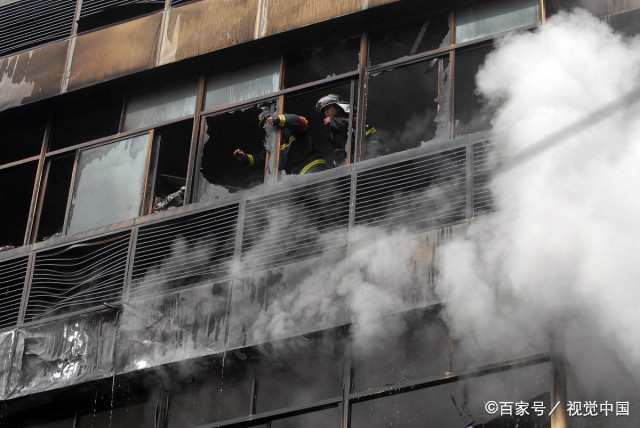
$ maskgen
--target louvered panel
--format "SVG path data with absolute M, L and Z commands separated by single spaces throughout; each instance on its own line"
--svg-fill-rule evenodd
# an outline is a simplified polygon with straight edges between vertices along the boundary
M 465 218 L 466 208 L 466 149 L 463 147 L 386 166 L 360 172 L 357 177 L 355 225 L 365 224 L 371 226 L 413 225 L 419 227 L 428 227 Z
M 25 321 L 82 310 L 104 304 L 112 304 L 121 301 L 129 242 L 129 233 L 88 242 L 83 242 L 59 249 L 42 252 L 36 255 L 32 282 L 28 298 Z
M 52 41 L 63 39 L 70 36 L 72 32 L 76 4 L 76 0 L 21 0 L 0 6 L 0 57 L 5 55 Z
M 346 248 L 346 233 L 349 219 L 350 177 L 346 176 L 285 191 L 247 201 L 242 244 L 242 266 L 244 271 L 254 271 L 287 263 L 296 260 L 343 250 Z
M 138 232 L 132 277 L 130 296 L 136 298 L 165 291 L 211 279 L 219 278 L 228 275 L 234 253 L 236 229 L 239 205 L 235 204 L 152 225 L 141 227 Z
M 480 143 L 476 143 L 473 147 L 474 159 L 473 157 L 474 171 L 474 191 L 473 208 L 474 216 L 484 212 L 492 210 L 494 206 L 493 198 L 489 187 L 492 173 L 500 156 L 495 150 L 496 145 L 489 141 L 485 141 Z
M 22 258 L 0 262 L 0 328 L 11 327 L 17 324 L 26 274 L 28 260 L 27 256 Z
M 83 0 L 80 15 L 81 20 L 89 15 L 105 11 L 107 9 L 136 4 L 146 4 L 151 5 L 164 6 L 164 0 Z

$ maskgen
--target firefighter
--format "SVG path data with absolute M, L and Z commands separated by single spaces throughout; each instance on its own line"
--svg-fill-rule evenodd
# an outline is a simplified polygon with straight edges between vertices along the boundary
M 327 169 L 327 162 L 323 159 L 321 151 L 312 141 L 307 131 L 308 123 L 306 118 L 293 114 L 269 115 L 268 111 L 263 111 L 258 118 L 261 127 L 266 123 L 272 126 L 277 126 L 281 131 L 281 138 L 279 164 L 279 169 L 284 171 L 288 174 L 304 174 L 322 171 Z M 233 157 L 247 167 L 253 167 L 264 168 L 266 156 L 266 149 L 262 150 L 259 155 L 247 154 L 238 148 L 233 152 Z
M 350 106 L 348 102 L 342 100 L 340 96 L 335 94 L 329 94 L 319 99 L 316 104 L 316 111 L 324 115 L 323 122 L 327 129 L 329 134 L 330 143 L 333 148 L 334 158 L 333 162 L 335 166 L 343 165 L 347 160 L 346 144 L 348 140 L 349 128 L 349 120 Z M 365 136 L 367 143 L 373 142 L 370 136 L 376 132 L 375 127 L 366 126 Z M 352 120 L 352 130 L 356 126 L 357 118 L 354 113 Z

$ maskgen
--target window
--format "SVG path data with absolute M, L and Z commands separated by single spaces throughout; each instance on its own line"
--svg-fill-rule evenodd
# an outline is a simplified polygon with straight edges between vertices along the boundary
M 35 181 L 37 168 L 37 162 L 31 162 L 4 169 L 0 169 L 0 182 L 2 186 L 0 190 L 0 197 L 3 202 L 0 205 L 0 222 L 3 226 L 0 232 L 0 247 L 15 247 L 23 245 L 28 221 L 33 189 Z
M 43 181 L 44 194 L 41 200 L 41 204 L 40 212 L 38 216 L 38 222 L 35 227 L 37 241 L 45 240 L 62 233 L 63 229 L 75 158 L 75 152 L 74 152 L 48 160 L 45 169 Z
M 531 25 L 537 24 L 541 20 L 540 0 L 515 0 L 505 1 L 493 0 L 473 4 L 462 7 L 456 13 L 456 43 L 461 43 Z
M 67 233 L 75 233 L 136 217 L 140 214 L 142 207 L 147 159 L 149 134 L 145 134 L 140 136 L 93 148 L 83 150 L 79 153 L 75 180 L 73 186 L 72 199 L 70 208 Z

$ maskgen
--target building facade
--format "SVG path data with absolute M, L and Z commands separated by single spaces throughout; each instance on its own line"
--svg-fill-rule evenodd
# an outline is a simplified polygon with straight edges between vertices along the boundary
M 487 184 L 492 170 L 490 120 L 492 112 L 476 92 L 475 76 L 497 38 L 511 32 L 532 31 L 560 11 L 582 6 L 622 33 L 637 34 L 640 5 L 637 1 L 519 0 L 515 1 L 269 0 L 122 1 L 110 0 L 0 0 L 0 161 L 2 189 L 0 251 L 0 426 L 15 427 L 354 427 L 567 427 L 566 413 L 548 411 L 567 395 L 565 370 L 546 342 L 488 351 L 457 342 L 440 313 L 443 304 L 434 291 L 438 247 L 454 237 L 464 237 L 473 219 L 493 208 Z M 308 119 L 308 132 L 327 164 L 325 172 L 296 175 L 284 171 L 285 155 L 271 156 L 300 141 L 285 140 L 277 127 L 263 126 L 257 118 L 266 111 L 273 115 L 295 114 Z M 338 94 L 346 106 L 346 162 L 337 157 L 315 102 L 329 94 Z M 525 415 L 487 413 L 486 402 L 524 402 L 547 411 Z M 265 167 L 241 165 L 233 156 L 235 148 L 257 157 L 266 148 Z

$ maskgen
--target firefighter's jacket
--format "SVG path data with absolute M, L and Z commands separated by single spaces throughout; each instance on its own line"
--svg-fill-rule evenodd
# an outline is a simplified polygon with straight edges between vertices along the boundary
M 273 125 L 281 129 L 280 155 L 279 162 L 279 169 L 284 171 L 288 174 L 304 174 L 311 169 L 316 170 L 318 166 L 326 166 L 326 161 L 323 159 L 321 150 L 312 141 L 307 130 L 308 126 L 308 122 L 306 118 L 293 114 L 281 114 L 273 117 Z M 247 154 L 243 163 L 250 167 L 264 168 L 267 150 L 263 149 L 259 155 Z
M 348 117 L 342 117 L 334 116 L 329 118 L 330 120 L 326 126 L 329 133 L 330 143 L 334 151 L 334 156 L 337 162 L 340 163 L 346 159 L 346 144 L 348 140 L 348 136 L 349 124 Z M 374 127 L 366 125 L 365 142 L 369 137 L 370 135 L 376 132 Z M 357 117 L 353 116 L 353 128 L 355 128 L 357 120 Z

